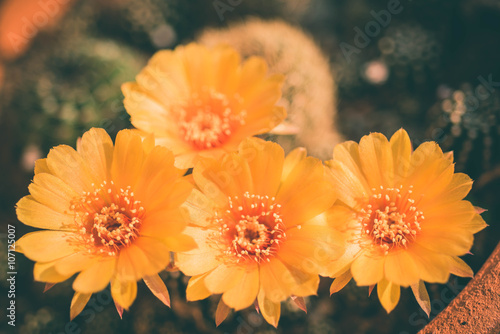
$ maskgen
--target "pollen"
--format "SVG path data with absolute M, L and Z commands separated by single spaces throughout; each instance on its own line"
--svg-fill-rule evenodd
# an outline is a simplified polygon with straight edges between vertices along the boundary
M 201 94 L 193 93 L 181 107 L 178 112 L 178 123 L 180 134 L 184 141 L 192 145 L 195 149 L 202 150 L 214 148 L 222 146 L 239 126 L 245 124 L 246 111 L 240 108 L 241 98 L 237 95 L 229 97 L 214 90 L 204 87 Z
M 391 251 L 406 247 L 415 240 L 418 234 L 421 230 L 421 225 L 424 218 L 423 212 L 419 210 L 417 202 L 412 196 L 412 186 L 404 190 L 402 186 L 395 188 L 385 188 L 381 186 L 380 188 L 373 188 L 369 202 L 364 209 L 362 209 L 358 217 L 362 225 L 362 232 L 371 239 L 375 245 L 381 249 L 386 256 Z
M 281 206 L 277 204 L 274 197 L 263 196 L 247 193 L 240 197 L 236 196 L 228 198 L 229 207 L 222 212 L 218 212 L 214 218 L 214 226 L 215 230 L 210 237 L 210 243 L 216 248 L 220 250 L 220 259 L 225 263 L 239 263 L 243 261 L 260 263 L 265 262 L 269 262 L 279 249 L 280 245 L 286 238 L 285 227 L 281 218 L 280 210 Z
M 122 248 L 130 245 L 139 235 L 140 227 L 144 217 L 145 211 L 140 202 L 135 199 L 130 187 L 123 189 L 118 189 L 112 181 L 108 184 L 105 180 L 99 187 L 94 186 L 93 192 L 85 192 L 78 198 L 72 201 L 71 210 L 74 214 L 75 224 L 79 230 L 72 242 L 84 247 L 89 254 L 102 255 L 116 256 Z

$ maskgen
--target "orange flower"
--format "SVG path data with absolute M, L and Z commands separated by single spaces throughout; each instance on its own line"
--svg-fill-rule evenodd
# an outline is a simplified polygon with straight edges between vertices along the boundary
M 358 285 L 371 286 L 377 285 L 379 300 L 388 313 L 397 305 L 400 295 L 400 287 L 411 287 L 418 302 L 426 312 L 430 313 L 430 301 L 423 282 L 446 283 L 450 273 L 464 277 L 472 277 L 472 270 L 458 257 L 467 253 L 473 244 L 473 234 L 487 226 L 471 203 L 463 199 L 471 189 L 472 181 L 467 175 L 455 172 L 452 154 L 444 154 L 435 142 L 426 142 L 413 151 L 408 135 L 402 128 L 392 136 L 390 143 L 382 134 L 374 133 L 362 138 L 359 144 L 352 142 L 340 143 L 334 150 L 334 159 L 329 163 L 333 177 L 333 186 L 339 192 L 339 200 L 329 212 L 329 221 L 339 230 L 346 234 L 350 242 L 344 256 L 332 263 L 328 271 L 332 277 L 337 277 L 331 288 L 332 293 L 339 291 L 353 276 Z
M 335 202 L 334 194 L 326 178 L 326 169 L 318 158 L 306 157 L 305 149 L 296 149 L 285 158 L 283 149 L 279 145 L 251 137 L 240 144 L 238 153 L 229 153 L 219 160 L 211 158 L 200 159 L 193 171 L 194 180 L 200 191 L 194 190 L 186 205 L 190 210 L 193 223 L 185 231 L 196 240 L 199 248 L 188 252 L 178 253 L 176 263 L 185 274 L 191 276 L 187 290 L 187 299 L 192 301 L 206 298 L 212 294 L 223 294 L 215 318 L 219 324 L 231 308 L 241 310 L 253 304 L 256 299 L 261 313 L 268 322 L 276 327 L 280 316 L 280 302 L 291 296 L 299 305 L 304 302 L 301 297 L 315 294 L 319 283 L 318 274 L 327 263 L 329 256 L 333 256 L 340 250 L 335 245 L 334 230 L 327 226 L 322 215 Z
M 73 283 L 75 295 L 71 304 L 71 319 L 79 314 L 94 292 L 102 290 L 111 282 L 111 293 L 119 311 L 129 308 L 136 296 L 138 279 L 143 279 L 157 297 L 168 305 L 169 297 L 165 286 L 157 274 L 170 263 L 170 251 L 186 251 L 196 246 L 192 238 L 181 233 L 187 224 L 186 213 L 180 207 L 192 190 L 192 185 L 181 177 L 181 171 L 174 167 L 173 153 L 162 147 L 154 147 L 154 140 L 151 136 L 142 142 L 141 137 L 129 129 L 118 132 L 115 147 L 104 129 L 91 129 L 79 140 L 76 151 L 70 147 L 63 145 L 53 148 L 46 159 L 36 161 L 34 180 L 29 187 L 30 195 L 26 196 L 17 203 L 17 218 L 26 225 L 50 230 L 29 233 L 16 242 L 16 247 L 30 259 L 36 261 L 34 269 L 35 280 L 50 283 L 59 283 L 80 272 Z
M 160 51 L 153 56 L 149 63 L 138 75 L 135 82 L 125 83 L 122 88 L 125 98 L 124 104 L 134 126 L 147 133 L 154 133 L 158 144 L 165 146 L 176 154 L 176 164 L 181 168 L 193 167 L 197 156 L 202 156 L 218 158 L 225 152 L 236 150 L 240 142 L 247 137 L 267 132 L 283 121 L 286 116 L 285 110 L 274 104 L 280 99 L 283 76 L 279 75 L 266 76 L 267 66 L 264 60 L 258 57 L 252 57 L 240 65 L 240 55 L 230 46 L 220 46 L 212 49 L 193 43 L 186 46 L 179 46 L 174 51 L 166 50 Z

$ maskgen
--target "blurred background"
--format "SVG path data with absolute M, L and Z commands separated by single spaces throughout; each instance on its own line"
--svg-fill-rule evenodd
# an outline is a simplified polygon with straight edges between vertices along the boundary
M 17 221 L 14 208 L 16 202 L 27 193 L 35 160 L 46 156 L 50 148 L 59 144 L 75 145 L 76 139 L 92 126 L 105 128 L 113 138 L 118 130 L 132 126 L 122 104 L 121 83 L 133 79 L 155 51 L 196 40 L 209 45 L 222 42 L 232 44 L 245 56 L 258 53 L 268 60 L 271 72 L 284 72 L 287 76 L 281 102 L 290 112 L 285 128 L 265 137 L 279 142 L 287 149 L 301 144 L 319 158 L 329 158 L 334 145 L 342 140 L 357 140 L 370 132 L 377 131 L 389 136 L 402 126 L 408 131 L 415 147 L 424 141 L 434 140 L 446 151 L 454 150 L 457 171 L 468 173 L 476 182 L 468 198 L 476 205 L 488 209 L 483 215 L 489 227 L 476 235 L 473 250 L 464 259 L 477 273 L 500 239 L 500 213 L 498 199 L 500 188 L 500 2 L 493 0 L 400 0 L 193 0 L 189 1 L 173 0 L 0 0 L 0 232 L 0 284 L 3 301 L 7 293 L 7 224 L 16 225 L 16 239 L 32 230 Z M 187 278 L 177 273 L 162 273 L 172 298 L 172 309 L 166 308 L 140 283 L 138 297 L 121 321 L 107 291 L 94 295 L 83 313 L 69 324 L 69 308 L 72 296 L 71 282 L 61 283 L 43 294 L 44 284 L 32 281 L 33 262 L 16 254 L 16 328 L 6 325 L 6 304 L 0 308 L 0 332 L 11 333 L 376 333 L 415 333 L 430 321 L 420 309 L 409 289 L 403 289 L 400 304 L 388 316 L 374 295 L 368 297 L 368 288 L 358 288 L 352 282 L 341 292 L 329 298 L 330 278 L 322 279 L 318 297 L 307 298 L 308 316 L 290 303 L 283 303 L 279 329 L 272 328 L 252 309 L 231 314 L 217 329 L 213 320 L 218 296 L 199 302 L 184 302 Z M 468 279 L 452 277 L 447 285 L 427 284 L 432 304 L 431 320 L 467 285 Z

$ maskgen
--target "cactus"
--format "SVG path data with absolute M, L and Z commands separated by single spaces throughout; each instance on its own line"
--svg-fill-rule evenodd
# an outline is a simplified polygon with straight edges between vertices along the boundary
M 312 154 L 322 158 L 330 157 L 334 145 L 340 141 L 341 136 L 335 128 L 336 106 L 336 86 L 332 77 L 328 61 L 310 37 L 301 30 L 279 20 L 271 21 L 265 21 L 258 19 L 250 19 L 243 23 L 231 25 L 228 29 L 206 29 L 198 38 L 199 42 L 211 46 L 221 43 L 230 44 L 238 50 L 244 58 L 254 55 L 260 56 L 266 59 L 271 73 L 283 73 L 286 77 L 283 87 L 283 95 L 280 103 L 286 107 L 288 113 L 286 129 L 294 131 L 294 135 L 280 135 L 280 128 L 276 129 L 277 134 L 275 140 L 287 150 L 299 146 L 304 146 Z

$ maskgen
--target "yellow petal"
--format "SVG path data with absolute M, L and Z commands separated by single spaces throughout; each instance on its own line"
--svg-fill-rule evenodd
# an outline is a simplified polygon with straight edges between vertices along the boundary
M 197 247 L 196 243 L 192 237 L 185 234 L 179 234 L 174 237 L 167 237 L 162 239 L 162 241 L 167 247 L 170 251 L 177 252 L 184 252 L 189 251 Z
M 205 277 L 204 281 L 207 288 L 211 293 L 216 294 L 222 293 L 229 290 L 238 284 L 243 277 L 245 273 L 245 269 L 235 266 L 228 266 L 223 264 L 219 266 L 212 271 Z
M 419 272 L 417 267 L 413 260 L 412 256 L 404 250 L 399 251 L 391 252 L 385 257 L 384 269 L 384 273 L 386 278 L 390 281 L 401 286 L 405 286 L 406 287 L 415 284 L 419 281 Z
M 91 173 L 99 180 L 104 180 L 108 179 L 113 153 L 113 144 L 109 136 L 104 129 L 93 128 L 83 134 L 81 141 L 81 149 L 79 152 L 83 159 L 83 160 L 87 162 Z
M 449 269 L 450 265 L 448 260 L 449 256 L 433 252 L 419 245 L 417 238 L 417 242 L 412 244 L 409 248 L 412 257 L 418 269 L 421 280 L 431 283 L 446 283 L 449 278 Z
M 350 270 L 347 270 L 346 272 L 342 274 L 333 281 L 330 287 L 330 294 L 336 293 L 342 289 L 351 281 L 352 277 Z
M 278 144 L 261 140 L 256 138 L 249 138 L 241 143 L 239 147 L 239 154 L 246 160 L 250 170 L 253 189 L 253 194 L 264 196 L 274 197 L 276 195 L 280 182 L 284 161 L 284 151 Z M 251 189 L 240 189 L 244 191 L 251 191 Z
M 162 280 L 159 275 L 150 275 L 152 276 L 147 276 L 143 277 L 143 279 L 145 283 L 153 294 L 161 301 L 167 306 L 170 307 L 170 299 L 169 294 L 167 288 L 165 284 Z
M 236 285 L 224 292 L 222 299 L 226 305 L 236 310 L 240 310 L 252 305 L 256 298 L 259 288 L 259 271 L 256 267 L 254 270 L 247 271 L 239 281 Z
M 34 266 L 34 279 L 37 281 L 52 283 L 59 283 L 67 279 L 73 275 L 63 275 L 57 272 L 55 268 L 55 262 L 42 263 L 38 262 Z
M 77 193 L 81 193 L 85 191 L 90 191 L 92 188 L 92 183 L 98 183 L 102 180 L 97 180 L 92 174 L 87 162 L 84 161 L 81 155 L 76 152 L 73 148 L 65 145 L 60 145 L 52 149 L 51 149 L 47 157 L 47 164 L 52 174 L 60 179 L 69 186 Z
M 39 231 L 26 234 L 17 241 L 16 242 L 16 247 L 19 247 L 25 255 L 25 256 L 34 261 L 41 262 L 50 262 L 74 253 L 78 251 L 72 243 L 67 240 L 74 234 L 60 231 Z
M 49 166 L 48 168 L 47 159 L 45 158 L 41 159 L 39 159 L 35 161 L 35 166 L 34 171 L 35 175 L 39 173 L 51 173 Z
M 394 165 L 391 146 L 386 137 L 379 133 L 373 133 L 360 139 L 359 150 L 361 166 L 363 173 L 366 177 L 369 186 L 377 188 L 381 185 L 388 185 L 392 186 L 394 174 Z
M 457 276 L 464 277 L 468 277 L 472 278 L 474 275 L 472 269 L 461 259 L 455 256 L 452 256 L 450 269 L 450 273 Z
M 148 212 L 140 228 L 140 232 L 142 236 L 147 236 L 159 239 L 167 237 L 174 237 L 183 231 L 187 225 L 189 218 L 187 212 L 184 212 L 178 208 L 175 209 L 167 208 L 164 210 L 157 210 L 152 212 Z
M 422 308 L 429 318 L 431 309 L 431 304 L 429 296 L 424 283 L 423 281 L 419 281 L 419 282 L 411 285 L 411 288 L 416 299 L 421 308 Z
M 89 267 L 99 259 L 93 256 L 88 254 L 86 250 L 81 251 L 77 252 L 55 261 L 55 268 L 60 274 L 72 276 L 72 275 L 85 269 Z
M 186 291 L 186 299 L 189 301 L 194 301 L 204 299 L 212 294 L 205 285 L 204 279 L 209 273 L 205 274 L 191 277 L 189 280 Z
M 367 286 L 376 284 L 383 278 L 384 274 L 384 268 L 385 258 L 382 256 L 373 255 L 363 252 L 352 262 L 351 268 L 351 272 L 357 284 L 363 286 Z
M 377 284 L 377 293 L 380 301 L 385 310 L 389 313 L 393 310 L 398 303 L 400 298 L 400 286 L 393 283 L 384 279 Z
M 330 184 L 326 178 L 326 170 L 321 161 L 311 157 L 309 157 L 300 161 L 283 182 L 276 197 L 276 201 L 282 205 L 282 218 L 285 225 L 290 226 L 303 223 L 308 220 L 313 218 L 322 213 L 332 206 L 335 200 L 335 194 Z
M 207 243 L 207 239 L 213 232 L 209 230 L 204 230 L 197 228 L 187 227 L 185 233 L 192 237 L 198 245 L 198 247 L 190 251 L 176 254 L 176 263 L 181 271 L 186 275 L 191 276 L 199 275 L 209 271 L 221 264 L 216 258 L 218 251 L 209 245 Z
M 111 169 L 111 175 L 113 180 L 117 187 L 125 189 L 129 186 L 134 188 L 140 176 L 144 158 L 143 153 L 144 155 L 142 141 L 139 135 L 129 130 L 122 130 L 117 134 L 115 144 Z
M 59 213 L 68 214 L 71 206 L 71 201 L 78 197 L 82 194 L 77 194 L 74 190 L 61 180 L 53 175 L 45 173 L 39 173 L 34 176 L 33 182 L 28 188 L 33 199 Z
M 251 56 L 246 60 L 242 66 L 241 75 L 242 79 L 239 83 L 238 91 L 243 92 L 250 91 L 256 88 L 265 78 L 268 68 L 266 62 L 263 58 L 255 56 Z
M 136 297 L 137 293 L 137 283 L 134 281 L 122 281 L 118 279 L 113 279 L 111 282 L 111 294 L 115 303 L 116 303 L 126 310 L 131 306 Z
M 274 302 L 267 298 L 264 291 L 261 288 L 258 295 L 258 301 L 259 309 L 262 315 L 267 322 L 277 328 L 279 322 L 281 306 L 279 302 L 278 303 Z
M 132 244 L 125 248 L 123 248 L 120 252 L 116 268 L 117 276 L 120 280 L 129 281 L 136 281 L 145 276 L 150 276 L 156 274 L 167 266 L 170 262 L 170 256 L 169 249 L 161 242 L 153 238 L 143 237 L 138 237 Z
M 407 132 L 404 129 L 400 129 L 391 137 L 390 142 L 393 157 L 394 169 L 395 176 L 399 178 L 403 178 L 407 176 L 408 169 L 409 169 L 412 150 L 411 142 Z
M 85 293 L 91 293 L 100 291 L 104 289 L 109 283 L 114 272 L 116 262 L 115 258 L 109 258 L 95 263 L 90 267 L 81 272 L 76 278 L 73 283 L 73 289 L 78 292 Z
M 188 210 L 190 218 L 190 224 L 205 227 L 211 223 L 216 207 L 212 200 L 211 200 L 198 190 L 194 188 L 193 190 L 182 206 Z
M 16 204 L 16 213 L 19 220 L 25 224 L 34 227 L 46 229 L 63 230 L 74 230 L 74 216 L 55 211 L 47 206 L 40 203 L 31 196 L 25 196 Z
M 83 293 L 75 292 L 74 296 L 71 302 L 70 311 L 70 318 L 71 322 L 76 316 L 78 316 L 85 307 L 92 295 L 92 293 L 88 293 L 88 294 Z
M 443 254 L 454 255 L 463 255 L 469 251 L 473 243 L 473 234 L 463 228 L 446 226 L 439 226 L 434 224 L 424 227 L 420 234 L 417 238 L 416 242 L 420 245 L 434 252 Z
M 307 152 L 305 148 L 301 147 L 300 147 L 291 151 L 285 158 L 283 165 L 283 170 L 281 178 L 285 181 L 289 176 L 290 174 L 301 160 L 305 159 L 307 155 Z
M 274 257 L 270 262 L 260 265 L 260 276 L 261 288 L 265 293 L 267 298 L 278 303 L 286 299 L 290 296 L 292 288 L 294 288 L 298 283 L 284 264 Z

